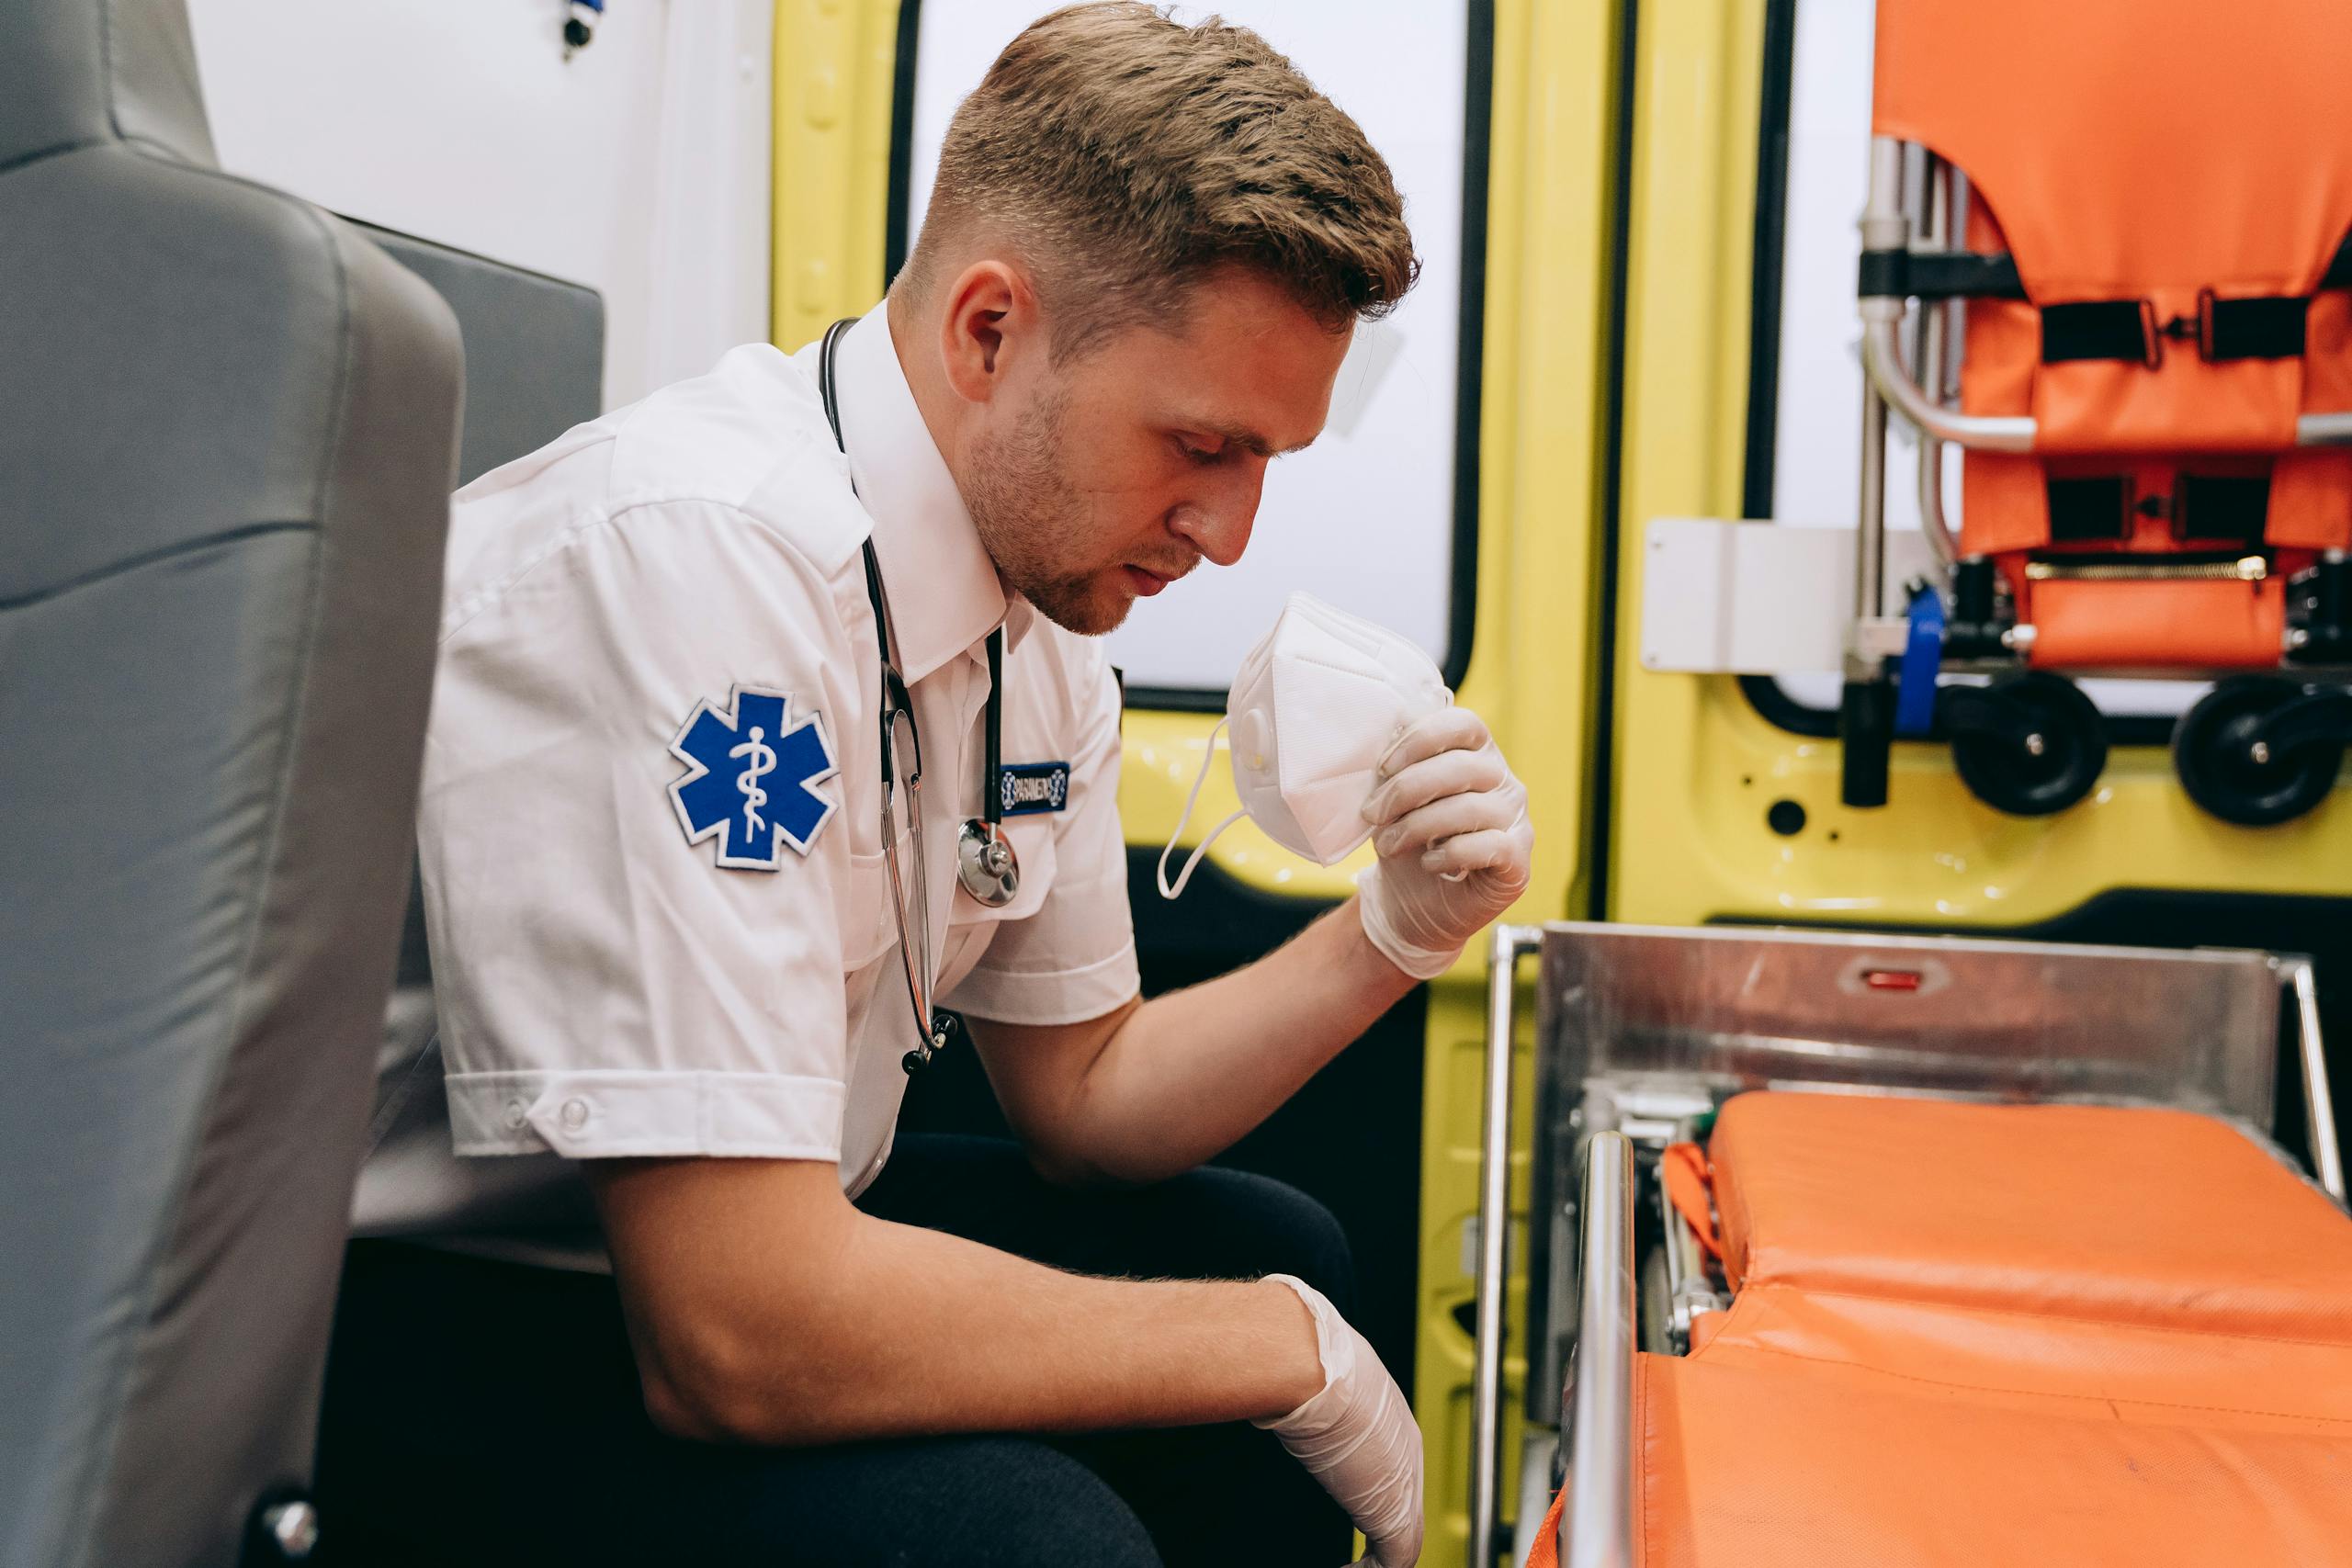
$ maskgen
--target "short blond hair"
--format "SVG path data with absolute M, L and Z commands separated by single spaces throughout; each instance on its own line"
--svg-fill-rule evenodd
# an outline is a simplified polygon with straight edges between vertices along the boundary
M 1054 358 L 1065 361 L 1122 329 L 1166 316 L 1181 293 L 1213 269 L 1236 263 L 1270 276 L 1331 331 L 1387 313 L 1412 286 L 1419 269 L 1390 169 L 1354 122 L 1255 32 L 1213 17 L 1189 28 L 1136 0 L 1112 0 L 1061 8 L 1031 25 L 1008 45 L 949 123 L 921 237 L 899 279 L 916 299 L 929 293 L 941 250 L 974 224 L 989 224 L 1018 246 L 1054 321 Z

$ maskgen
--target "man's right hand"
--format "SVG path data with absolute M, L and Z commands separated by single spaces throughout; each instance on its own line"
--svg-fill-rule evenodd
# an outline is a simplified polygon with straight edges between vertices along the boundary
M 1419 1556 L 1423 1531 L 1423 1463 L 1420 1436 L 1406 1399 L 1370 1346 L 1320 1292 L 1292 1276 L 1267 1277 L 1295 1291 L 1311 1316 L 1326 1380 L 1323 1390 L 1284 1416 L 1255 1423 L 1271 1429 L 1352 1518 L 1370 1546 L 1365 1563 L 1383 1568 L 1411 1568 Z

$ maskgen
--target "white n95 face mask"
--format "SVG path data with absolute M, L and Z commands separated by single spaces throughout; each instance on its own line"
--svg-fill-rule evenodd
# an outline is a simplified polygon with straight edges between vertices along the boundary
M 1232 687 L 1224 721 L 1239 809 L 1212 829 L 1170 885 L 1167 867 L 1176 847 L 1173 838 L 1160 859 L 1157 882 L 1163 897 L 1177 897 L 1214 839 L 1246 814 L 1275 842 L 1323 865 L 1337 863 L 1372 835 L 1362 812 L 1374 787 L 1377 765 L 1409 723 L 1453 702 L 1437 667 L 1416 643 L 1373 623 L 1346 614 L 1303 592 L 1293 592 L 1272 632 L 1246 658 Z M 1216 731 L 1175 831 L 1181 839 L 1213 760 Z

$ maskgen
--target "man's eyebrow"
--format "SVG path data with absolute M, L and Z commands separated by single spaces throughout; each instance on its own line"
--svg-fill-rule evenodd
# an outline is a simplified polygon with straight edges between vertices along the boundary
M 1312 438 L 1283 448 L 1276 448 L 1268 438 L 1247 427 L 1228 426 L 1213 422 L 1204 422 L 1204 428 L 1226 442 L 1238 446 L 1260 457 L 1268 459 L 1304 449 L 1312 443 Z

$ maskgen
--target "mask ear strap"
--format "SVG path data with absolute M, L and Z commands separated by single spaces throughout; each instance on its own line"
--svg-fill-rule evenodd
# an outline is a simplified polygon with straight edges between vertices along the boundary
M 1213 728 L 1204 757 L 1170 840 L 1159 859 L 1156 879 L 1159 892 L 1164 898 L 1172 899 L 1180 896 L 1209 846 L 1221 832 L 1247 815 L 1246 808 L 1235 811 L 1213 828 L 1184 863 L 1171 886 L 1167 867 L 1194 809 L 1199 795 L 1214 761 L 1217 736 L 1226 728 L 1229 716 Z

